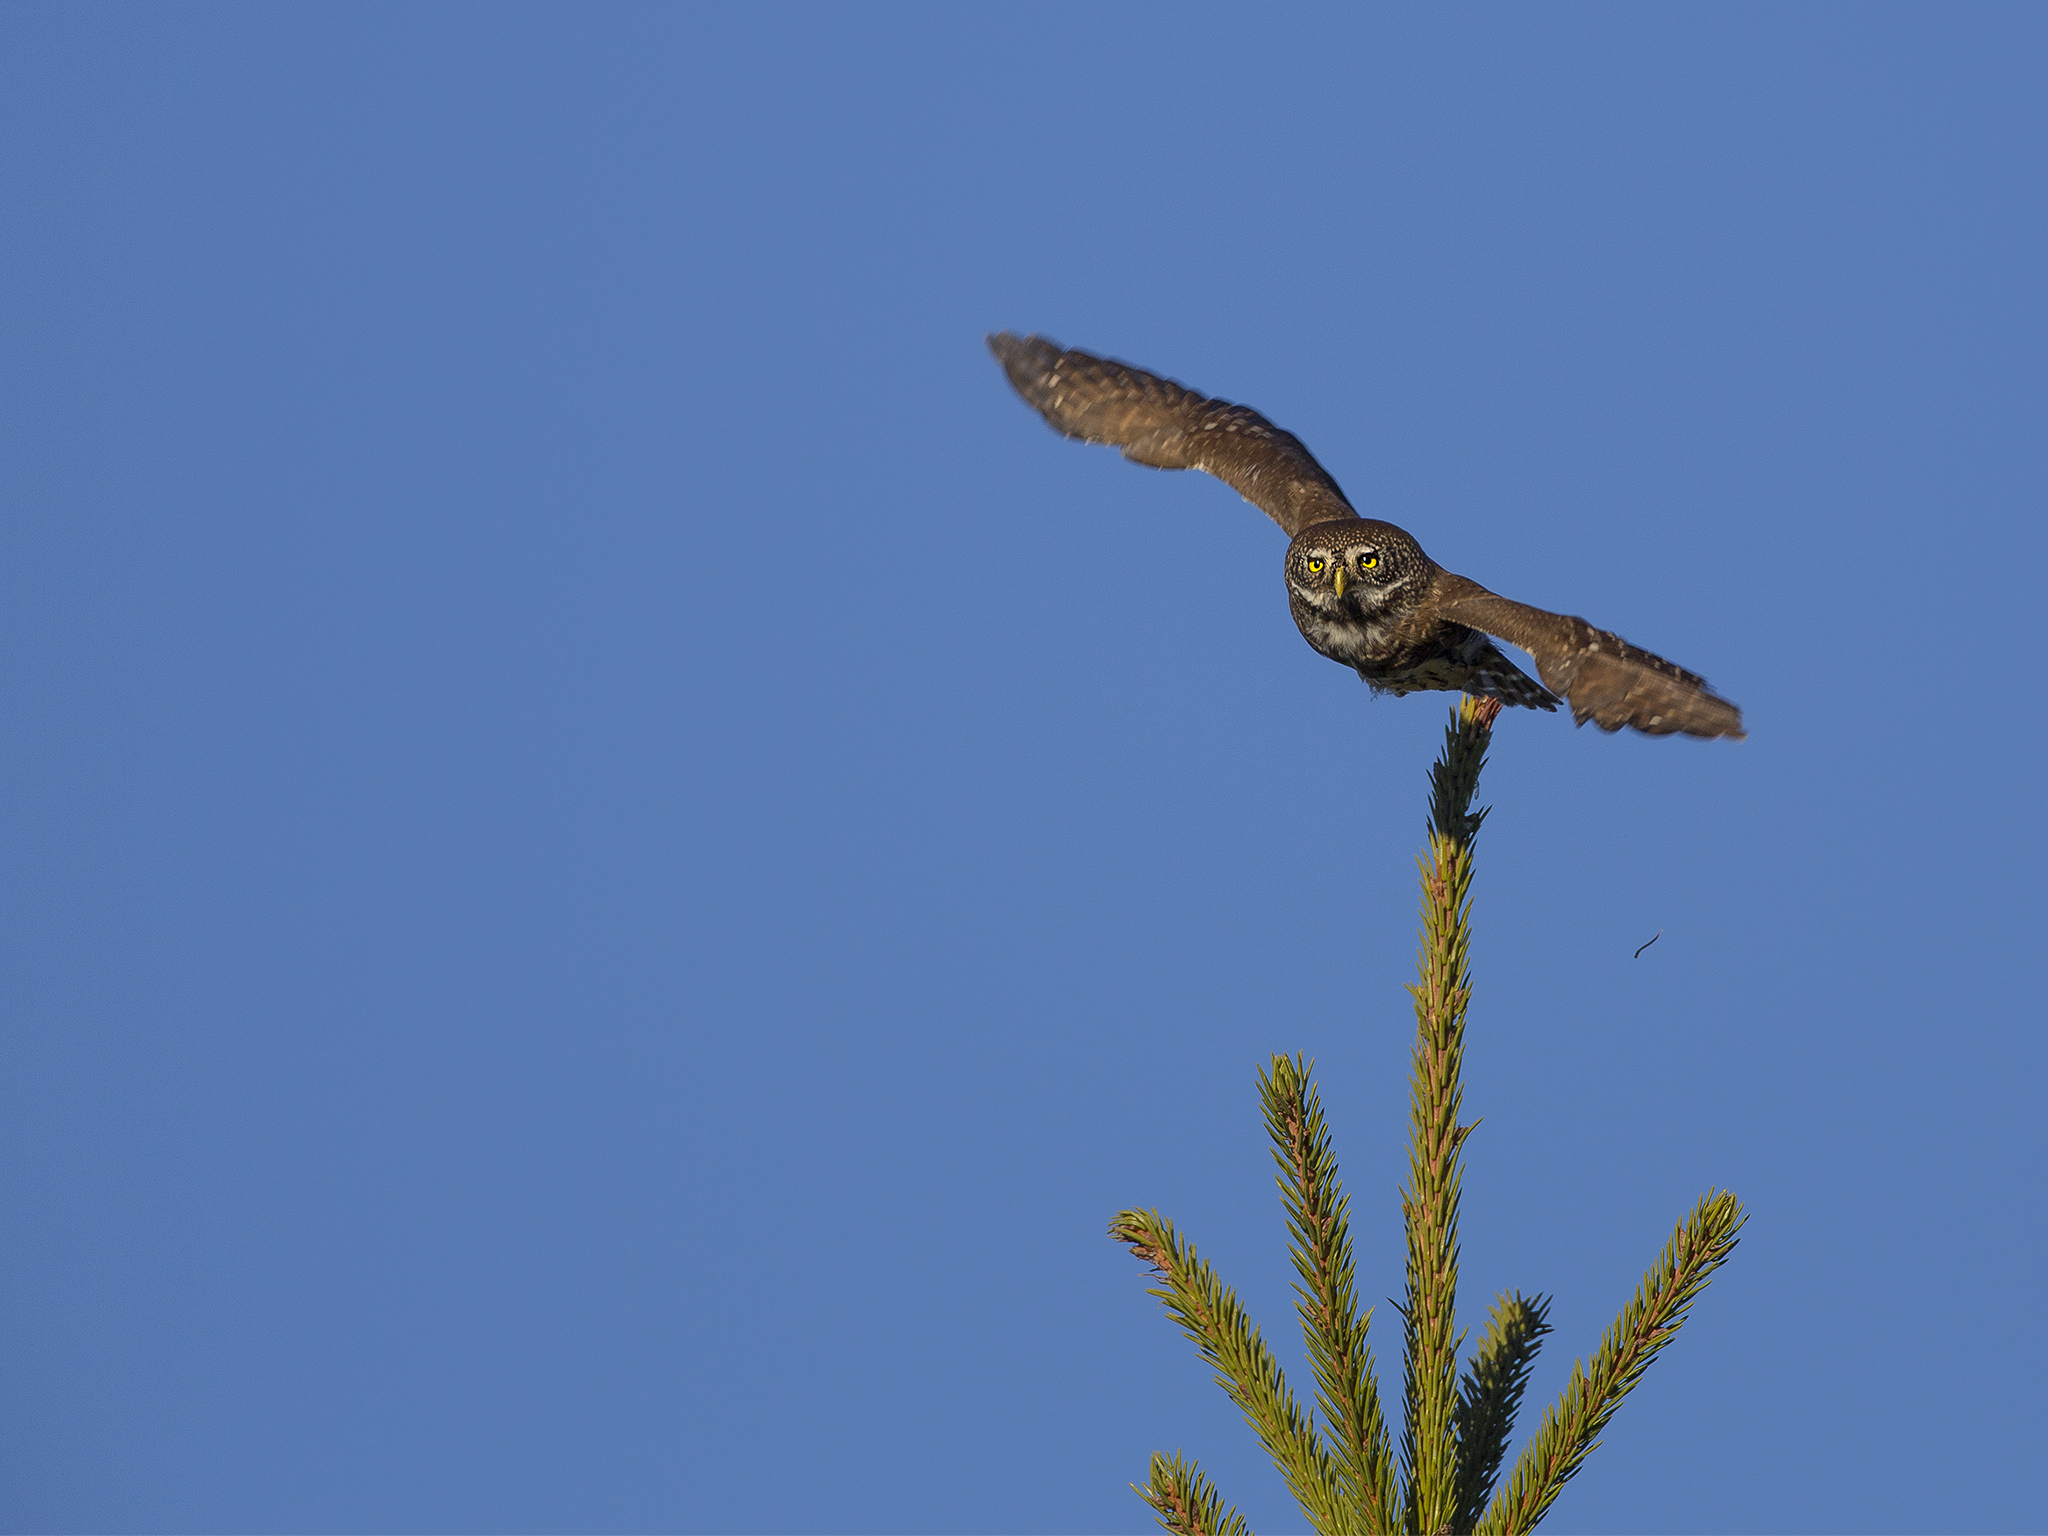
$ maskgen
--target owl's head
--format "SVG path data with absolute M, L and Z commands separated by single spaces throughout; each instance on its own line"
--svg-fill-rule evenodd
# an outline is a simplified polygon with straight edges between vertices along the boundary
M 1287 554 L 1286 575 L 1291 594 L 1309 608 L 1334 613 L 1342 608 L 1366 616 L 1415 600 L 1427 587 L 1434 565 L 1409 534 L 1392 524 L 1376 520 L 1360 519 L 1312 524 L 1294 537 Z

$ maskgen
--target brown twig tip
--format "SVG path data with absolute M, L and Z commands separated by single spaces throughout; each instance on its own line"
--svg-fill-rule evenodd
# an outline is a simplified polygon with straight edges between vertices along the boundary
M 1478 729 L 1490 732 L 1503 707 L 1503 701 L 1495 696 L 1473 699 L 1470 714 L 1471 720 Z
M 1171 1255 L 1141 1223 L 1134 1219 L 1130 1213 L 1119 1213 L 1109 1225 L 1108 1234 L 1113 1240 L 1129 1247 L 1133 1255 L 1151 1268 L 1155 1276 L 1163 1281 L 1171 1278 Z
M 1155 1474 L 1154 1480 L 1140 1493 L 1161 1513 L 1161 1523 L 1166 1529 L 1176 1532 L 1195 1532 L 1200 1529 L 1198 1521 L 1182 1493 L 1169 1478 L 1162 1480 Z
M 1153 1453 L 1148 1484 L 1131 1486 L 1154 1509 L 1160 1525 L 1177 1536 L 1252 1536 L 1242 1517 L 1224 1503 L 1213 1483 L 1201 1471 L 1197 1464 L 1176 1452 L 1169 1456 Z

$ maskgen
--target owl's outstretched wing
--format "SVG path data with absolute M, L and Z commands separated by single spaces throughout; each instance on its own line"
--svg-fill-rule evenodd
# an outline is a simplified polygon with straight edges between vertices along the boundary
M 1436 583 L 1441 615 L 1529 651 L 1543 681 L 1554 692 L 1567 698 L 1578 723 L 1592 722 L 1610 733 L 1625 725 L 1655 736 L 1681 732 L 1700 737 L 1744 737 L 1740 709 L 1711 691 L 1704 679 L 1578 618 L 1551 613 L 1498 596 L 1466 578 L 1442 572 Z
M 1358 517 L 1337 485 L 1296 438 L 1246 406 L 1200 396 L 1176 383 L 1128 365 L 1059 346 L 1046 338 L 1001 332 L 987 339 L 1017 392 L 1064 436 L 1118 446 L 1129 460 L 1161 469 L 1200 469 L 1225 481 L 1265 512 L 1292 537 L 1307 525 Z

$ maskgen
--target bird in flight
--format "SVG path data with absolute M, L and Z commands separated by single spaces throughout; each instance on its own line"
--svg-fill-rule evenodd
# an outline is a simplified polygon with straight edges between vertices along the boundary
M 1436 565 L 1407 532 L 1385 521 L 1362 518 L 1301 442 L 1248 407 L 1202 396 L 1170 380 L 1039 337 L 1002 332 L 987 341 L 1015 389 L 1058 433 L 1116 447 L 1136 463 L 1164 469 L 1201 469 L 1223 480 L 1271 517 L 1292 538 L 1284 564 L 1291 612 L 1304 638 L 1319 653 L 1354 669 L 1375 690 L 1401 695 L 1422 690 L 1460 691 L 1547 711 L 1566 700 L 1576 720 L 1612 732 L 1626 725 L 1647 734 L 1743 738 L 1740 710 L 1711 691 L 1703 678 L 1584 621 L 1515 602 Z M 1493 643 L 1497 638 L 1531 653 L 1541 682 L 1529 677 Z

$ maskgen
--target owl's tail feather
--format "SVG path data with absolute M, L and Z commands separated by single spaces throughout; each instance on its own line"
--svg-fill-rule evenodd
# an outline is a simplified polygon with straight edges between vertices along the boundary
M 1525 673 L 1495 647 L 1489 644 L 1468 681 L 1464 685 L 1464 691 L 1476 697 L 1496 699 L 1505 704 L 1554 712 L 1561 702 L 1558 697 Z

